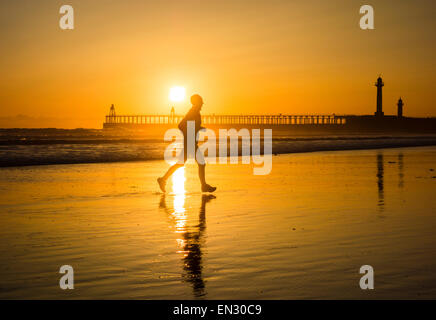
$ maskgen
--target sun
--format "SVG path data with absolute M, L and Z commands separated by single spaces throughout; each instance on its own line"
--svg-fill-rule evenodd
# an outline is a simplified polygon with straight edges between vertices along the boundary
M 186 91 L 184 87 L 180 86 L 175 86 L 171 88 L 169 94 L 169 99 L 174 102 L 178 102 L 182 101 L 185 97 L 185 95 Z

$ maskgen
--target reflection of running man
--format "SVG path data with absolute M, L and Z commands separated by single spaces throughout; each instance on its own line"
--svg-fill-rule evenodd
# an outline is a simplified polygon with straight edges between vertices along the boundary
M 187 158 L 187 121 L 194 121 L 195 125 L 195 136 L 197 136 L 198 131 L 202 129 L 201 124 L 201 116 L 200 112 L 203 104 L 203 100 L 201 96 L 195 93 L 191 98 L 192 107 L 182 120 L 179 125 L 179 129 L 183 132 L 184 138 L 184 162 L 186 162 Z M 216 187 L 211 186 L 206 183 L 205 174 L 205 161 L 197 161 L 197 157 L 195 157 L 198 165 L 199 172 L 199 176 L 201 184 L 202 192 L 212 192 L 216 190 Z M 165 192 L 166 183 L 168 179 L 176 170 L 184 165 L 184 163 L 177 163 L 170 167 L 164 176 L 157 179 L 161 190 Z M 196 140 L 195 143 L 195 156 L 197 153 L 198 145 Z
M 216 197 L 211 194 L 203 194 L 201 200 L 201 205 L 199 215 L 199 222 L 197 225 L 189 227 L 186 225 L 177 230 L 177 234 L 183 245 L 183 268 L 186 272 L 183 276 L 184 280 L 192 285 L 195 297 L 206 296 L 205 283 L 203 276 L 203 249 L 205 240 L 206 222 L 206 204 Z M 168 215 L 172 216 L 172 222 L 177 226 L 177 215 L 174 215 L 175 209 L 174 207 L 167 207 L 165 196 L 165 194 L 163 194 L 160 201 L 159 207 L 165 210 Z

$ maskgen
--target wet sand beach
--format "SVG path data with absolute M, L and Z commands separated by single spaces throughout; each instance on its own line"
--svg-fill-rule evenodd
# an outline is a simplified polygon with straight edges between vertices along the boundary
M 253 175 L 252 165 L 207 165 L 207 181 L 219 188 L 213 196 L 200 193 L 196 164 L 177 171 L 166 195 L 160 193 L 155 179 L 169 167 L 164 161 L 156 161 L 37 166 L 0 168 L 0 298 L 9 299 L 267 299 L 436 299 L 436 215 L 436 203 L 434 193 L 436 182 L 436 147 L 407 148 L 303 153 L 273 156 L 272 174 L 264 176 Z M 375 273 L 375 289 L 363 291 L 359 286 L 359 267 L 371 264 Z M 74 269 L 75 290 L 59 289 L 59 267 L 70 264 Z

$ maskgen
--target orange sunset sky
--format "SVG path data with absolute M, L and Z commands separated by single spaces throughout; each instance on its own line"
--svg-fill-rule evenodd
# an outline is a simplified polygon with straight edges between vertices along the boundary
M 435 59 L 436 1 L 388 0 L 379 1 L 333 0 L 287 0 L 247 1 L 239 0 L 165 1 L 129 0 L 123 1 L 55 0 L 18 0 L 0 2 L 0 42 L 0 127 L 43 127 L 47 126 L 100 128 L 112 102 L 120 114 L 168 114 L 171 104 L 168 98 L 169 89 L 176 85 L 185 87 L 187 94 L 200 93 L 205 99 L 204 113 L 227 114 L 265 114 L 272 113 L 295 114 L 371 114 L 375 111 L 376 91 L 374 83 L 380 73 L 384 81 L 384 110 L 386 114 L 396 114 L 396 102 L 401 95 L 405 101 L 405 116 L 435 116 Z M 75 30 L 61 30 L 59 26 L 59 8 L 65 4 L 73 5 L 75 15 Z M 359 7 L 365 4 L 373 5 L 375 13 L 375 30 L 361 30 Z M 187 112 L 189 105 L 187 99 L 175 105 L 177 114 Z

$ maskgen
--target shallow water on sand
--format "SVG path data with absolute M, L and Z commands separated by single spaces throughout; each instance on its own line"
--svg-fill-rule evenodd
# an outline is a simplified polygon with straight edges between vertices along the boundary
M 292 154 L 273 157 L 273 169 L 269 176 L 254 176 L 251 165 L 207 165 L 208 181 L 219 188 L 214 197 L 200 194 L 195 164 L 177 173 L 166 197 L 159 193 L 155 179 L 168 167 L 163 161 L 124 163 L 37 166 L 0 169 L 0 298 L 13 299 L 118 298 L 165 299 L 203 298 L 210 299 L 380 298 L 436 298 L 436 236 L 434 230 L 436 224 L 434 191 L 436 182 L 436 147 L 430 147 Z M 375 273 L 375 290 L 362 291 L 359 286 L 359 267 L 367 264 L 373 266 Z M 75 290 L 59 289 L 59 267 L 70 264 L 74 268 Z

